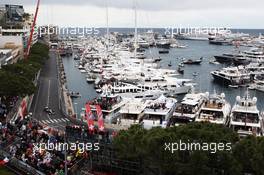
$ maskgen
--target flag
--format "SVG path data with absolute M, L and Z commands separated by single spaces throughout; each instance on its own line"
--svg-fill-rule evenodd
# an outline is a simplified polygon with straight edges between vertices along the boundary
M 98 125 L 99 131 L 104 131 L 105 127 L 104 129 L 104 123 L 103 114 L 100 106 L 98 105 L 96 105 L 96 109 L 98 118 Z
M 31 130 L 32 128 L 32 123 L 33 122 L 29 121 L 28 126 Z
M 0 166 L 2 166 L 9 162 L 9 160 L 10 159 L 6 158 L 2 160 L 0 160 Z
M 86 110 L 86 115 L 85 116 L 88 123 L 88 127 L 89 131 L 94 131 L 94 124 L 93 115 L 91 111 L 90 105 L 88 102 L 85 106 Z
M 23 99 L 23 101 L 21 103 L 19 110 L 19 114 L 22 120 L 23 118 L 24 120 L 25 115 L 27 111 L 27 104 L 25 99 Z

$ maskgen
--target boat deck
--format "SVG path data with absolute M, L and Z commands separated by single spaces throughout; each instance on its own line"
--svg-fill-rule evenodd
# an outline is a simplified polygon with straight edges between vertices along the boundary
M 205 108 L 216 109 L 222 109 L 223 105 L 224 104 L 214 103 L 205 103 L 205 107 L 204 105 Z

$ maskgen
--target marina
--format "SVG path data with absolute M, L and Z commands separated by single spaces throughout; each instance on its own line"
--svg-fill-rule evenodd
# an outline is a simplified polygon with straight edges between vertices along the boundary
M 172 0 L 141 1 L 137 0 L 70 1 L 64 0 L 54 2 L 39 0 L 32 2 L 21 0 L 15 3 L 8 0 L 2 0 L 0 7 L 0 174 L 69 175 L 234 175 L 254 175 L 263 174 L 264 136 L 264 27 L 262 22 L 264 1 L 240 1 L 224 0 L 220 1 L 190 0 L 186 1 Z
M 237 96 L 244 97 L 246 93 L 253 97 L 258 97 L 259 101 L 256 104 L 259 109 L 263 109 L 263 86 L 260 80 L 262 76 L 262 70 L 261 57 L 262 52 L 252 49 L 248 51 L 249 47 L 242 46 L 238 49 L 245 50 L 241 53 L 249 55 L 245 56 L 252 59 L 248 64 L 237 66 L 230 64 L 231 61 L 223 61 L 217 62 L 220 58 L 213 61 L 214 56 L 233 52 L 236 46 L 230 45 L 213 45 L 204 40 L 178 40 L 181 44 L 189 46 L 183 49 L 175 47 L 169 48 L 168 45 L 170 40 L 161 39 L 156 45 L 149 46 L 141 41 L 140 43 L 142 50 L 141 52 L 131 50 L 128 39 L 124 42 L 116 43 L 114 39 L 118 35 L 111 33 L 110 40 L 111 44 L 111 48 L 105 49 L 104 44 L 105 37 L 101 36 L 96 40 L 92 37 L 86 39 L 82 39 L 82 43 L 89 41 L 90 45 L 84 44 L 82 46 L 78 40 L 73 41 L 82 49 L 77 50 L 72 48 L 73 55 L 79 54 L 76 60 L 77 56 L 63 56 L 63 61 L 68 82 L 68 88 L 73 91 L 80 92 L 82 98 L 73 98 L 77 117 L 81 118 L 83 107 L 87 102 L 108 93 L 105 98 L 106 99 L 117 96 L 127 102 L 122 103 L 119 107 L 111 110 L 103 110 L 105 117 L 105 122 L 108 123 L 123 126 L 131 126 L 131 124 L 141 124 L 148 129 L 154 126 L 159 126 L 164 127 L 188 122 L 201 121 L 207 121 L 224 125 L 231 127 L 231 107 L 235 105 Z M 158 113 L 158 109 L 153 110 L 156 112 L 150 112 L 149 100 L 157 100 L 163 96 L 174 99 L 175 106 L 170 110 Z M 166 54 L 160 54 L 160 48 L 165 48 L 170 51 Z M 71 41 L 63 40 L 64 45 L 74 45 Z M 240 56 L 229 54 L 223 56 L 229 56 L 233 58 L 239 58 Z M 99 46 L 95 49 L 92 45 Z M 207 53 L 202 51 L 207 49 Z M 74 83 L 78 79 L 78 84 Z M 198 97 L 198 93 L 203 94 Z M 188 105 L 184 107 L 178 105 Z M 144 33 L 139 35 L 143 37 Z

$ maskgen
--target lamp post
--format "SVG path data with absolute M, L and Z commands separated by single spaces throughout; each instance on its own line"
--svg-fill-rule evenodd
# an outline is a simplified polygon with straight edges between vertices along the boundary
M 79 104 L 75 102 L 74 105 L 75 110 L 74 108 L 75 111 L 76 119 L 78 119 L 77 104 Z
M 68 174 L 67 163 L 67 151 L 65 148 L 64 153 L 65 164 L 64 167 L 65 165 L 64 169 L 65 167 L 64 172 L 65 170 L 64 174 L 67 175 Z M 65 129 L 64 138 L 64 143 L 67 144 L 67 141 L 66 138 L 67 140 L 66 136 L 67 132 L 66 134 L 66 130 Z

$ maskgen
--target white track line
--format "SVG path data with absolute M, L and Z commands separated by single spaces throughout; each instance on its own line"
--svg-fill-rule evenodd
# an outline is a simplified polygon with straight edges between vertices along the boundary
M 48 123 L 44 120 L 40 121 L 40 122 L 44 124 Z
M 52 123 L 56 123 L 51 119 L 48 120 Z
M 50 87 L 51 81 L 49 79 L 48 92 L 47 101 L 47 105 L 45 106 L 49 107 L 50 93 Z

